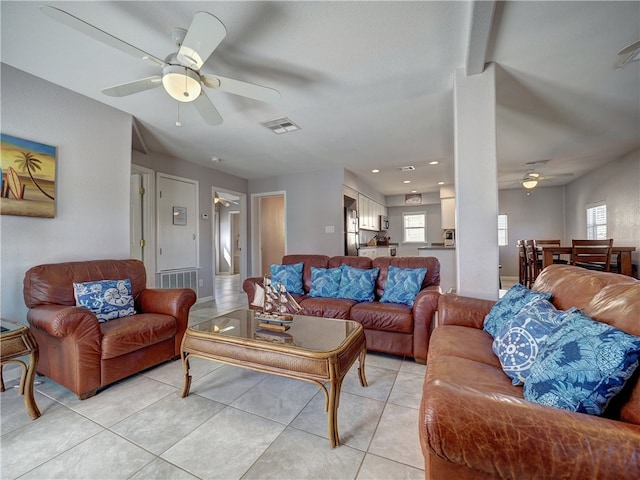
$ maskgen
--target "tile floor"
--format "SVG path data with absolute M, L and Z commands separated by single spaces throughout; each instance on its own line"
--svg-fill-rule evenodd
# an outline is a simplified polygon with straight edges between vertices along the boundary
M 36 399 L 43 416 L 33 422 L 27 417 L 22 399 L 12 387 L 18 382 L 19 368 L 5 367 L 6 392 L 0 394 L 0 479 L 375 479 L 424 479 L 424 465 L 417 432 L 418 411 L 425 368 L 411 359 L 371 353 L 366 360 L 367 388 L 360 387 L 354 367 L 343 383 L 339 413 L 339 430 L 343 446 L 333 449 L 329 446 L 323 393 L 313 384 L 255 372 L 195 358 L 191 360 L 192 385 L 190 397 L 180 398 L 183 376 L 181 361 L 169 362 L 114 384 L 88 400 L 79 401 L 75 395 L 44 377 L 37 378 Z M 240 290 L 238 276 L 218 277 L 215 302 L 197 304 L 191 309 L 190 323 L 196 323 L 233 309 L 246 306 L 246 297 Z

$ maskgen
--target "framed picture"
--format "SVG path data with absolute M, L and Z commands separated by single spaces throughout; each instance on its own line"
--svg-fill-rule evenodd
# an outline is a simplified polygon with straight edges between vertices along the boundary
M 414 193 L 416 194 L 406 194 L 405 197 L 405 204 L 408 205 L 421 205 L 422 203 L 422 195 L 418 193 Z
M 0 214 L 49 218 L 53 218 L 55 214 L 56 158 L 56 147 L 0 133 L 1 150 L 0 159 Z
M 181 226 L 187 225 L 187 214 L 186 207 L 173 206 L 173 224 L 176 225 L 183 225 Z

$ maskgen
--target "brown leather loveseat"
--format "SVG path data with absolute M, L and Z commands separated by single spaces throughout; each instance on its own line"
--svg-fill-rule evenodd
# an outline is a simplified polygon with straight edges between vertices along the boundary
M 440 294 L 440 267 L 438 259 L 434 257 L 380 257 L 373 259 L 367 257 L 314 255 L 310 254 L 285 255 L 282 260 L 282 266 L 304 262 L 302 274 L 304 295 L 293 295 L 303 309 L 301 314 L 319 317 L 349 319 L 360 322 L 364 327 L 368 350 L 412 357 L 419 363 L 424 363 L 426 359 L 432 321 Z M 339 268 L 342 264 L 361 269 L 380 268 L 374 289 L 375 299 L 371 302 L 358 302 L 350 299 L 313 297 L 308 296 L 311 286 L 311 267 L 322 268 Z M 383 303 L 379 301 L 384 292 L 390 265 L 400 268 L 427 268 L 426 274 L 412 307 L 404 304 L 390 303 Z M 262 285 L 263 277 L 255 277 L 244 280 L 243 289 L 247 294 L 250 308 L 257 309 L 253 302 L 256 295 L 256 285 Z
M 181 341 L 188 324 L 189 310 L 196 300 L 196 293 L 190 289 L 147 289 L 144 263 L 137 260 L 96 260 L 34 266 L 25 273 L 23 293 L 25 304 L 29 308 L 27 318 L 39 348 L 38 373 L 46 376 L 75 393 L 82 399 L 92 396 L 102 387 L 157 364 L 180 356 Z M 136 314 L 99 323 L 97 317 L 88 309 L 76 306 L 73 282 L 130 279 Z
M 432 334 L 420 412 L 419 433 L 425 461 L 425 471 L 427 479 L 640 479 L 640 388 L 638 369 L 627 382 L 624 389 L 614 397 L 601 417 L 542 405 L 524 400 L 523 386 L 514 386 L 492 350 L 492 337 L 483 330 L 483 321 L 495 302 L 454 295 L 442 295 L 439 302 L 438 325 Z M 640 283 L 628 276 L 592 271 L 568 265 L 551 265 L 543 270 L 533 285 L 533 290 L 552 294 L 551 301 L 558 310 L 566 310 L 574 306 L 593 319 L 610 325 L 631 335 L 640 336 Z

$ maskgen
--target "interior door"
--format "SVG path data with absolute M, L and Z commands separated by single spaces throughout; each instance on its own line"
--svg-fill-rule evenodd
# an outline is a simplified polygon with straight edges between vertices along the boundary
M 285 253 L 285 238 L 284 195 L 276 195 L 274 196 L 265 196 L 260 199 L 260 237 L 261 259 L 262 275 L 269 273 L 271 264 L 280 264 Z
M 194 268 L 198 268 L 198 221 L 199 215 L 197 206 L 198 190 L 198 183 L 193 180 L 159 174 L 157 184 L 158 193 L 157 200 L 158 229 L 157 258 L 157 267 L 159 271 Z

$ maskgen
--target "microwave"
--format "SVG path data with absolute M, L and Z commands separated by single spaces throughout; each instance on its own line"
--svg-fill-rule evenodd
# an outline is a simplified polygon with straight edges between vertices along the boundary
M 387 216 L 380 215 L 380 231 L 387 231 L 389 228 L 389 221 Z

